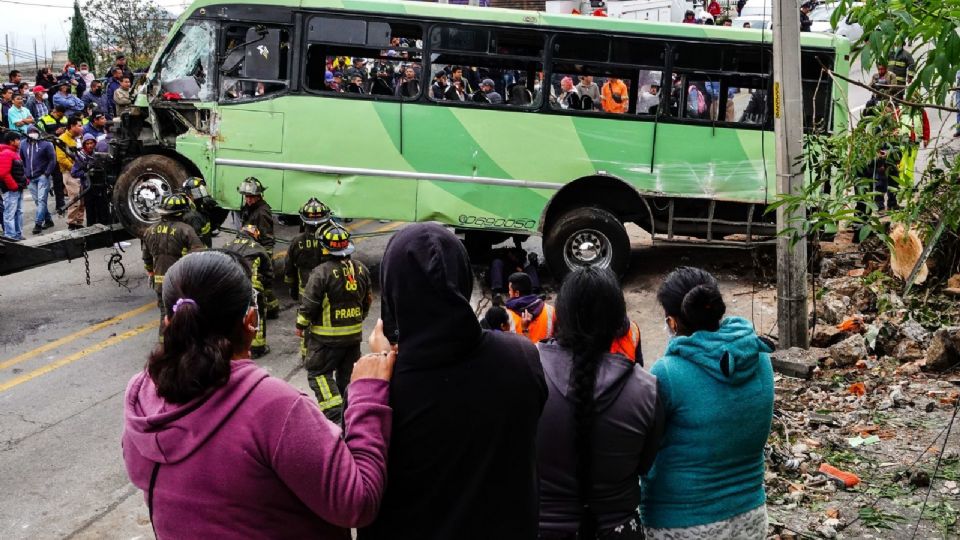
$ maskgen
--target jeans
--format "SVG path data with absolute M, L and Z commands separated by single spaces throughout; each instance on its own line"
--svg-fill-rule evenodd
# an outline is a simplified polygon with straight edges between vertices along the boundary
M 4 192 L 3 197 L 4 204 L 3 213 L 4 236 L 8 238 L 20 240 L 23 239 L 22 232 L 22 204 L 23 194 L 22 190 Z
M 52 180 L 51 176 L 41 176 L 31 180 L 29 187 L 31 195 L 37 207 L 35 222 L 38 227 L 51 219 L 50 213 L 48 209 L 48 200 L 52 187 Z

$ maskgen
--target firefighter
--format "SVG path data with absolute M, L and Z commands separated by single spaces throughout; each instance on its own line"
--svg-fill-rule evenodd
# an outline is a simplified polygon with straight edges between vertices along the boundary
M 189 207 L 188 199 L 183 194 L 172 194 L 164 197 L 158 209 L 161 220 L 148 228 L 141 239 L 142 253 L 145 268 L 150 279 L 150 283 L 157 295 L 162 320 L 164 311 L 162 303 L 162 287 L 164 274 L 172 265 L 189 252 L 203 250 L 204 246 L 192 227 L 182 221 L 182 217 Z
M 193 177 L 186 180 L 182 188 L 182 192 L 188 197 L 190 207 L 183 217 L 183 221 L 191 226 L 196 232 L 207 249 L 212 247 L 212 233 L 210 220 L 202 211 L 206 201 L 209 197 L 204 179 L 197 177 Z
M 331 211 L 325 204 L 315 198 L 311 198 L 300 208 L 300 216 L 305 230 L 293 238 L 288 249 L 284 275 L 284 281 L 288 285 L 291 298 L 295 301 L 299 301 L 312 270 L 324 262 L 326 253 L 324 249 L 320 247 L 316 234 L 317 230 L 325 227 L 330 223 Z M 305 340 L 301 338 L 300 346 L 301 352 L 301 360 L 305 360 L 306 354 Z
M 368 269 L 361 262 L 351 260 L 350 255 L 354 250 L 349 231 L 336 224 L 331 224 L 317 231 L 320 246 L 328 252 L 327 260 L 313 270 L 302 295 L 296 323 L 298 336 L 305 337 L 307 352 L 305 364 L 309 384 L 316 395 L 320 408 L 331 421 L 340 423 L 345 406 L 346 392 L 354 364 L 360 356 L 362 324 L 368 313 L 372 302 L 371 282 Z
M 254 225 L 247 224 L 243 226 L 234 240 L 224 246 L 225 250 L 233 252 L 247 260 L 251 264 L 252 274 L 251 280 L 256 294 L 256 305 L 258 312 L 258 322 L 257 331 L 250 348 L 251 357 L 255 359 L 266 355 L 270 350 L 266 341 L 265 284 L 273 281 L 273 271 L 272 258 L 267 251 L 259 242 L 261 234 L 258 228 Z
M 259 242 L 264 248 L 272 258 L 275 243 L 274 231 L 275 227 L 275 220 L 270 206 L 262 196 L 266 189 L 256 177 L 247 177 L 238 188 L 244 199 L 240 212 L 241 225 L 253 224 L 260 232 Z M 267 317 L 273 319 L 278 318 L 280 305 L 278 300 L 273 291 L 272 282 L 264 282 L 264 291 Z

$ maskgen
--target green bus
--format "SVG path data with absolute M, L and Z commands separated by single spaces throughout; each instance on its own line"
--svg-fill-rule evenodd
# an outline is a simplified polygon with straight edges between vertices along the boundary
M 135 111 L 122 117 L 117 147 L 122 165 L 112 200 L 123 224 L 135 234 L 156 219 L 155 205 L 189 176 L 202 176 L 222 210 L 239 208 L 237 187 L 244 178 L 255 175 L 267 187 L 265 197 L 278 214 L 294 214 L 308 197 L 319 197 L 340 216 L 403 221 L 437 221 L 459 229 L 471 249 L 487 247 L 510 237 L 542 236 L 546 261 L 556 273 L 580 265 L 599 264 L 624 272 L 631 249 L 624 224 L 634 223 L 652 235 L 655 242 L 694 242 L 714 244 L 753 243 L 775 235 L 775 221 L 764 210 L 775 194 L 771 88 L 772 50 L 770 32 L 390 0 L 285 0 L 247 1 L 197 0 L 178 18 L 137 96 Z M 821 73 L 824 65 L 843 75 L 849 71 L 849 41 L 804 33 L 801 46 L 805 125 L 845 130 L 844 88 Z

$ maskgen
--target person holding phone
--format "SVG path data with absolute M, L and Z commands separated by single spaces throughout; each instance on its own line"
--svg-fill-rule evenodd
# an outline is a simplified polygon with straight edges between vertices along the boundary
M 144 370 L 133 377 L 126 391 L 122 446 L 129 479 L 142 490 L 157 538 L 351 538 L 348 528 L 366 525 L 377 515 L 386 482 L 386 465 L 393 413 L 388 400 L 396 353 L 380 349 L 359 359 L 354 368 L 350 386 L 351 403 L 342 428 L 325 417 L 312 398 L 264 370 L 250 359 L 250 348 L 258 327 L 250 267 L 241 257 L 221 250 L 188 254 L 169 269 L 163 282 L 163 342 L 151 353 Z

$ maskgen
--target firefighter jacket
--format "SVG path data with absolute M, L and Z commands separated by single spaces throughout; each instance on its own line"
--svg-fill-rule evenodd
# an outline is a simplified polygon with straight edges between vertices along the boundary
M 252 276 L 251 278 L 253 286 L 257 291 L 262 292 L 272 284 L 274 278 L 273 269 L 272 258 L 263 246 L 251 238 L 246 236 L 240 236 L 224 246 L 224 249 L 231 251 L 244 258 L 250 263 L 252 270 Z
M 259 243 L 271 254 L 275 244 L 274 227 L 274 218 L 271 207 L 262 198 L 251 206 L 244 205 L 241 209 L 240 214 L 242 225 L 253 224 L 260 230 L 260 236 Z
M 163 218 L 160 222 L 148 228 L 141 240 L 142 252 L 145 268 L 149 272 L 154 272 L 153 283 L 156 290 L 163 282 L 163 276 L 172 265 L 189 252 L 202 250 L 204 247 L 193 228 L 178 219 Z
M 313 269 L 329 259 L 328 254 L 315 237 L 315 231 L 309 230 L 294 237 L 287 252 L 287 257 L 284 274 L 284 280 L 292 292 L 296 290 L 298 294 L 298 298 L 303 295 L 308 280 Z
M 199 237 L 204 245 L 208 248 L 212 248 L 212 237 L 211 224 L 209 219 L 195 207 L 191 201 L 191 209 L 184 213 L 182 220 L 192 227 Z
M 372 302 L 371 283 L 368 269 L 361 263 L 347 258 L 337 258 L 326 261 L 313 270 L 302 295 L 296 323 L 297 328 L 304 331 L 308 353 L 318 345 L 347 345 L 361 342 L 362 323 L 367 315 Z

